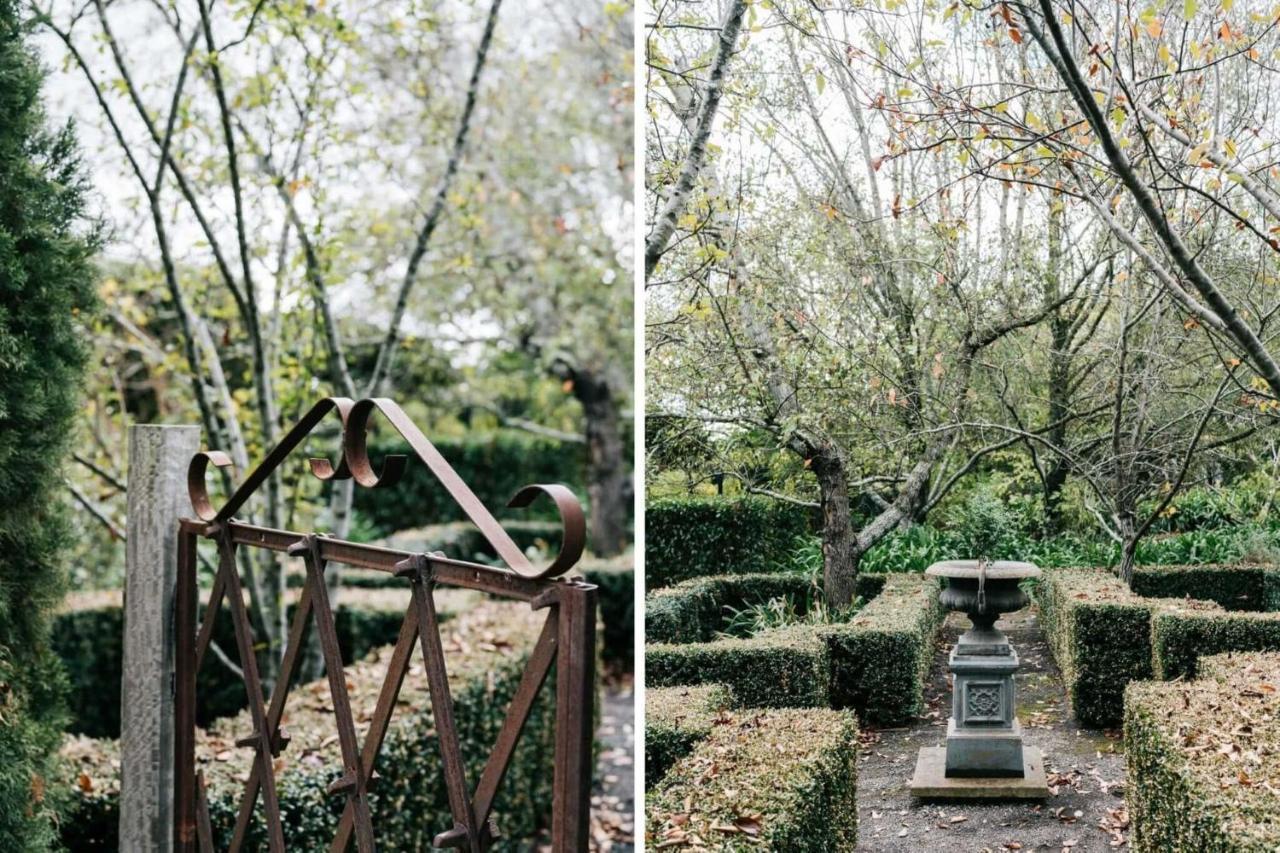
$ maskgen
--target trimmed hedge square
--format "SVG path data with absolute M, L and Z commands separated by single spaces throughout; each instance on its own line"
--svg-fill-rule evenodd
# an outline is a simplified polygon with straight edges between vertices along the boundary
M 1276 806 L 1275 780 L 1280 779 L 1280 657 L 1272 655 L 1221 655 L 1204 658 L 1201 666 L 1214 676 L 1184 683 L 1142 682 L 1130 684 L 1125 693 L 1124 743 L 1129 780 L 1127 799 L 1132 822 L 1131 847 L 1140 853 L 1171 851 L 1273 851 L 1280 848 L 1280 810 Z
M 699 840 L 705 850 L 776 850 L 796 853 L 853 850 L 857 843 L 856 775 L 858 728 L 852 713 L 823 709 L 734 712 L 687 756 L 679 761 L 656 790 L 647 797 L 647 849 Z
M 645 506 L 647 589 L 668 586 L 690 578 L 721 574 L 753 573 L 770 570 L 787 563 L 797 538 L 810 532 L 812 512 L 808 508 L 757 496 L 733 497 L 707 497 L 671 498 L 651 501 Z
M 1112 726 L 1123 720 L 1123 690 L 1129 682 L 1153 677 L 1151 626 L 1153 612 L 1223 612 L 1218 603 L 1205 601 L 1143 598 L 1134 594 L 1116 577 L 1104 569 L 1046 569 L 1035 589 L 1043 630 L 1061 671 L 1074 713 L 1079 721 L 1090 726 Z
M 814 589 L 813 582 L 805 575 L 797 573 L 763 573 L 753 574 L 712 576 L 685 581 L 675 586 L 653 591 L 646 596 L 646 641 L 653 643 L 687 643 L 711 641 L 723 624 L 727 608 L 739 608 L 781 597 L 793 597 L 802 611 Z
M 722 684 L 698 685 L 650 689 L 645 692 L 645 786 L 650 789 L 658 783 L 676 761 L 689 753 L 697 743 L 707 737 L 723 711 L 733 706 L 732 693 Z
M 1198 657 L 1226 652 L 1280 651 L 1280 613 L 1179 614 L 1162 613 L 1155 616 L 1152 623 L 1153 673 L 1156 679 L 1193 678 L 1196 674 Z
M 923 708 L 923 685 L 933 661 L 934 641 L 945 614 L 938 600 L 940 583 L 934 578 L 918 574 L 896 573 L 884 577 L 881 592 L 847 624 L 822 627 L 817 630 L 827 647 L 830 661 L 830 696 L 833 707 L 859 709 L 864 720 L 883 724 L 903 722 L 919 714 Z
M 796 625 L 764 632 L 751 638 L 732 638 L 702 643 L 674 644 L 648 644 L 645 651 L 646 686 L 650 688 L 705 683 L 720 683 L 728 686 L 739 703 L 745 707 L 811 707 L 829 705 L 827 649 L 812 626 Z
M 1266 609 L 1266 577 L 1276 571 L 1274 566 L 1258 564 L 1206 564 L 1175 566 L 1148 565 L 1135 567 L 1131 590 L 1136 595 L 1153 598 L 1184 598 L 1215 601 L 1228 611 L 1260 611 Z
M 545 615 L 522 605 L 490 602 L 477 607 L 446 625 L 443 633 L 450 684 L 468 779 L 474 784 L 497 735 Z M 415 649 L 415 662 L 405 682 L 376 766 L 382 781 L 370 796 L 380 846 L 390 849 L 430 849 L 434 834 L 452 826 L 426 678 Z M 326 795 L 326 787 L 341 774 L 341 754 L 329 701 L 327 680 L 294 687 L 287 701 L 284 722 L 293 740 L 276 761 L 278 789 L 289 849 L 312 850 L 329 846 L 344 799 Z M 550 812 L 554 735 L 554 693 L 544 690 L 533 709 L 493 810 L 502 836 L 496 849 L 521 850 L 545 823 Z M 118 754 L 115 742 L 72 738 L 64 750 L 72 807 L 62 820 L 63 843 L 70 849 L 115 849 L 118 818 Z M 206 778 L 216 847 L 225 848 L 231 833 L 252 751 L 233 744 L 253 729 L 247 711 L 197 733 L 197 761 Z M 384 647 L 345 671 L 359 738 L 363 740 L 392 649 Z M 247 849 L 266 849 L 259 808 Z

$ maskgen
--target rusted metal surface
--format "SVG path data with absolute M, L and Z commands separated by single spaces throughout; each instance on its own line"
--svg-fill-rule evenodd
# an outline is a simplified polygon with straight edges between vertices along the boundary
M 218 451 L 204 451 L 193 457 L 187 477 L 194 517 L 180 521 L 177 587 L 174 614 L 176 639 L 175 847 L 179 852 L 214 849 L 202 774 L 197 772 L 195 754 L 196 675 L 211 642 L 214 619 L 224 602 L 231 613 L 254 729 L 236 742 L 256 750 L 242 794 L 229 850 L 242 850 L 259 801 L 270 851 L 286 850 L 272 759 L 288 748 L 289 736 L 281 727 L 289 686 L 301 662 L 300 646 L 309 623 L 317 630 L 326 668 L 343 767 L 328 793 L 345 801 L 330 851 L 376 849 L 378 815 L 368 799 L 379 752 L 417 645 L 423 657 L 453 826 L 439 828 L 434 845 L 481 852 L 492 844 L 491 809 L 531 710 L 555 663 L 556 722 L 551 837 L 555 851 L 587 851 L 594 690 L 596 587 L 560 577 L 577 563 L 585 543 L 585 519 L 579 502 L 566 487 L 550 484 L 529 485 L 512 497 L 509 507 L 525 507 L 544 494 L 558 506 L 564 540 L 558 556 L 546 567 L 535 567 L 439 452 L 391 399 L 352 400 L 337 397 L 320 400 L 281 440 L 220 508 L 215 508 L 205 485 L 208 466 L 229 466 L 229 456 Z M 343 432 L 341 459 L 310 459 L 310 473 L 323 480 L 353 478 L 361 488 L 393 487 L 409 465 L 406 456 L 389 456 L 377 472 L 368 456 L 366 431 L 375 411 L 396 429 L 506 564 L 504 568 L 257 526 L 235 518 L 251 496 L 330 413 L 337 413 Z M 480 776 L 472 788 L 463 763 L 433 593 L 438 586 L 462 587 L 525 603 L 548 614 Z M 342 672 L 333 612 L 325 582 L 326 567 L 335 563 L 387 572 L 402 577 L 413 591 L 364 740 L 360 744 Z M 285 552 L 304 560 L 306 574 L 269 704 L 264 696 L 235 555 L 243 547 Z M 219 559 L 213 586 L 199 622 L 196 546 L 200 538 L 216 543 Z

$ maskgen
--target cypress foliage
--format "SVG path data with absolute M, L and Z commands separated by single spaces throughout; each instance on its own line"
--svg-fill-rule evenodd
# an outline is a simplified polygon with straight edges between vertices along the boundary
M 68 536 L 61 484 L 61 466 L 66 455 L 86 359 L 80 315 L 94 304 L 92 257 L 97 235 L 86 213 L 86 188 L 71 127 L 49 129 L 39 101 L 44 74 L 27 40 L 18 2 L 0 0 L 0 851 L 45 850 L 56 842 L 54 786 L 49 784 L 64 715 L 62 695 L 65 680 L 48 642 L 50 615 L 64 592 L 62 547 Z

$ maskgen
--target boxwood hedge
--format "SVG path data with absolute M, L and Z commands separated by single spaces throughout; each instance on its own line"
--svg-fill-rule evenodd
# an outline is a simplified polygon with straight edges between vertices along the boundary
M 519 604 L 487 603 L 456 618 L 445 638 L 450 684 L 469 781 L 474 784 L 498 732 L 544 615 Z M 380 845 L 388 849 L 430 849 L 434 834 L 452 825 L 424 671 L 415 666 L 407 677 L 377 765 L 381 779 L 370 796 Z M 281 807 L 289 849 L 310 850 L 327 848 L 343 805 L 343 798 L 327 796 L 324 789 L 341 774 L 341 755 L 329 706 L 327 680 L 295 687 L 287 703 L 285 722 L 293 740 L 276 762 Z M 496 849 L 524 849 L 549 815 L 554 748 L 554 692 L 544 690 L 533 710 L 498 797 L 494 812 L 502 837 Z M 74 803 L 62 821 L 63 843 L 71 850 L 115 849 L 118 814 L 118 754 L 115 742 L 72 737 L 65 747 L 66 779 Z M 216 846 L 226 847 L 253 751 L 235 747 L 233 742 L 253 729 L 247 712 L 220 720 L 198 735 L 197 761 L 206 778 Z M 361 739 L 383 678 L 391 648 L 385 646 L 345 671 Z M 248 847 L 265 850 L 259 809 Z
M 802 707 L 829 705 L 828 683 L 829 679 L 828 655 L 825 645 L 812 626 L 795 625 L 763 632 L 751 638 L 729 638 L 710 642 L 679 644 L 648 644 L 645 650 L 646 687 L 658 687 L 707 683 L 724 683 L 743 707 Z
M 68 701 L 70 713 L 69 731 L 97 737 L 115 737 L 119 735 L 122 662 L 123 613 L 119 591 L 72 595 L 57 616 L 51 642 L 67 673 L 70 686 Z M 375 647 L 394 642 L 408 604 L 408 594 L 400 580 L 401 590 L 343 589 L 335 611 L 336 627 L 344 663 L 356 660 Z M 245 700 L 242 684 L 230 671 L 211 658 L 199 673 L 198 686 L 202 699 L 197 720 L 203 725 L 244 708 Z M 223 607 L 215 627 L 215 642 L 234 656 L 234 632 L 229 613 Z M 441 618 L 450 618 L 456 610 L 448 597 L 441 597 Z
M 1267 576 L 1277 571 L 1274 566 L 1259 564 L 1207 564 L 1201 565 L 1163 566 L 1151 565 L 1135 567 L 1131 589 L 1136 595 L 1153 598 L 1186 598 L 1215 601 L 1228 611 L 1258 611 L 1267 609 L 1265 588 Z
M 807 576 L 797 573 L 761 573 L 756 574 L 710 576 L 688 580 L 674 586 L 655 590 L 646 596 L 645 631 L 647 641 L 658 643 L 691 643 L 711 640 L 722 626 L 727 608 L 740 608 L 746 605 L 768 601 L 773 598 L 789 596 L 803 609 L 815 587 Z
M 917 574 L 891 574 L 882 582 L 882 591 L 847 624 L 820 628 L 818 632 L 826 645 L 829 654 L 830 698 L 835 708 L 857 708 L 865 720 L 878 723 L 904 722 L 923 710 L 923 685 L 933 661 L 934 640 L 945 613 L 938 601 L 939 585 L 937 579 Z
M 798 852 L 852 850 L 857 842 L 856 774 L 857 724 L 852 713 L 822 709 L 731 712 L 691 754 L 677 762 L 657 788 L 646 797 L 646 847 L 652 849 L 701 841 L 701 850 L 781 850 Z
M 1035 590 L 1042 627 L 1060 669 L 1076 718 L 1087 725 L 1110 726 L 1123 720 L 1123 688 L 1132 681 L 1153 677 L 1151 622 L 1153 613 L 1223 612 L 1219 604 L 1208 601 L 1144 598 L 1132 593 L 1118 578 L 1103 569 L 1046 569 Z
M 1194 614 L 1160 613 L 1155 616 L 1152 624 L 1153 674 L 1157 679 L 1190 678 L 1196 675 L 1198 657 L 1224 652 L 1280 651 L 1280 613 L 1215 613 Z
M 1128 773 L 1127 800 L 1132 822 L 1131 847 L 1140 853 L 1171 851 L 1273 851 L 1280 848 L 1280 815 L 1271 781 L 1280 777 L 1280 655 L 1236 655 L 1205 658 L 1201 665 L 1212 676 L 1182 683 L 1142 682 L 1130 684 L 1125 693 L 1124 743 Z
M 733 705 L 732 694 L 725 686 L 715 684 L 650 689 L 645 692 L 645 784 L 647 789 L 657 784 L 676 761 L 690 752 L 698 742 L 707 737 L 718 720 L 728 719 L 723 713 Z
M 649 589 L 667 586 L 689 578 L 710 575 L 767 572 L 785 566 L 797 538 L 811 530 L 811 512 L 807 508 L 765 498 L 750 496 L 730 498 L 671 498 L 652 501 L 646 505 L 646 582 Z

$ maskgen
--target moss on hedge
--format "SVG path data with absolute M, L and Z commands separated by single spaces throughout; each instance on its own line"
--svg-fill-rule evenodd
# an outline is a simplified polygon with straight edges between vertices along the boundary
M 818 632 L 828 649 L 830 678 L 829 694 L 834 708 L 858 708 L 865 720 L 878 723 L 904 722 L 923 710 L 923 685 L 932 664 L 935 638 L 945 614 L 938 600 L 940 584 L 934 577 L 904 573 L 888 575 L 881 585 L 883 590 L 847 624 L 819 628 Z
M 1136 595 L 1153 598 L 1186 598 L 1215 601 L 1228 611 L 1258 611 L 1266 609 L 1265 583 L 1267 575 L 1275 571 L 1275 567 L 1261 564 L 1206 564 L 1200 565 L 1163 566 L 1152 565 L 1135 567 L 1131 590 Z
M 1205 660 L 1206 669 L 1215 676 L 1183 683 L 1145 682 L 1130 684 L 1125 693 L 1124 741 L 1129 780 L 1127 801 L 1132 821 L 1131 847 L 1140 853 L 1163 851 L 1273 851 L 1280 848 L 1280 812 L 1275 803 L 1280 783 L 1280 657 L 1256 655 L 1217 656 Z
M 729 719 L 724 712 L 733 706 L 732 692 L 723 685 L 706 684 L 652 689 L 646 691 L 645 704 L 645 784 L 647 789 L 657 784 L 678 759 L 688 754 L 698 742 L 707 737 L 718 720 L 723 721 Z
M 1061 568 L 1046 570 L 1035 589 L 1043 630 L 1061 671 L 1076 718 L 1086 725 L 1111 726 L 1123 719 L 1123 688 L 1132 681 L 1151 678 L 1153 673 L 1151 627 L 1153 613 L 1176 612 L 1223 612 L 1217 602 L 1146 598 L 1134 594 L 1117 577 L 1102 569 Z
M 694 577 L 767 571 L 786 563 L 798 537 L 811 530 L 811 512 L 808 508 L 760 497 L 748 496 L 735 498 L 711 497 L 670 498 L 652 501 L 646 505 L 646 582 L 648 590 L 666 586 Z
M 710 576 L 686 581 L 675 586 L 651 591 L 646 598 L 646 641 L 653 643 L 691 643 L 711 640 L 721 628 L 728 608 L 738 608 L 780 597 L 793 597 L 802 611 L 813 588 L 813 582 L 805 575 L 792 572 Z
M 715 850 L 782 850 L 798 852 L 852 850 L 857 844 L 856 776 L 857 725 L 852 713 L 824 709 L 735 712 L 671 770 L 664 781 L 646 799 L 646 846 L 652 850 L 665 843 L 688 843 Z
M 1223 652 L 1280 651 L 1280 613 L 1207 613 L 1201 614 L 1161 613 L 1154 616 L 1152 624 L 1153 674 L 1158 680 L 1195 676 L 1199 657 Z
M 747 639 L 732 638 L 702 643 L 676 644 L 648 644 L 645 651 L 646 687 L 658 687 L 721 682 L 729 687 L 740 704 L 746 707 L 807 707 L 828 705 L 828 661 L 826 647 L 812 626 L 798 625 L 767 631 Z
M 475 784 L 545 615 L 520 604 L 487 603 L 446 624 L 443 637 L 461 744 L 470 783 Z M 390 849 L 429 849 L 435 833 L 452 826 L 424 670 L 416 664 L 406 679 L 377 766 L 382 780 L 371 796 L 380 844 Z M 289 849 L 324 849 L 331 839 L 344 800 L 324 794 L 326 786 L 340 775 L 341 756 L 329 703 L 326 679 L 291 690 L 284 721 L 293 740 L 276 762 L 281 807 Z M 553 693 L 544 691 L 535 705 L 495 806 L 502 849 L 517 849 L 543 825 L 550 809 L 554 731 Z M 114 743 L 72 738 L 63 751 L 68 763 L 64 782 L 73 792 L 74 806 L 63 819 L 63 842 L 71 849 L 114 849 L 118 811 L 118 765 Z M 227 845 L 252 751 L 233 744 L 253 729 L 247 712 L 220 720 L 198 736 L 197 760 L 207 779 L 212 820 L 218 847 Z M 391 650 L 385 646 L 345 671 L 359 735 L 362 741 Z M 248 847 L 266 849 L 258 822 Z

